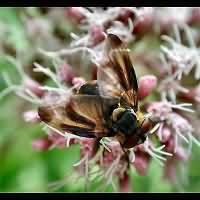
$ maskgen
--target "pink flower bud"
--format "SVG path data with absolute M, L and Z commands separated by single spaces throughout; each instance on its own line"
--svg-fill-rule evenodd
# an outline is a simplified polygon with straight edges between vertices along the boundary
M 138 82 L 139 87 L 138 96 L 139 94 L 139 99 L 143 99 L 145 97 L 149 95 L 156 86 L 157 84 L 157 78 L 153 75 L 146 75 L 144 76 L 139 79 L 139 84 Z
M 68 64 L 66 63 L 61 66 L 60 67 L 59 72 L 59 76 L 61 80 L 67 83 L 71 83 L 74 77 L 75 77 L 75 72 L 74 74 L 72 67 Z
M 145 149 L 144 144 L 140 144 L 134 147 L 135 151 L 136 151 L 139 152 L 137 151 L 145 152 Z
M 40 151 L 47 150 L 48 150 L 48 149 L 51 145 L 52 143 L 47 139 L 49 138 L 39 138 L 41 139 L 34 140 L 32 143 L 32 144 L 33 149 Z
M 121 8 L 118 18 L 116 19 L 125 23 L 127 22 L 129 18 L 134 18 L 134 14 L 135 15 L 130 9 L 123 7 Z
M 171 134 L 171 130 L 169 128 L 165 127 L 162 129 L 162 134 L 161 132 L 162 136 L 161 141 L 163 142 L 167 142 L 170 138 Z
M 85 79 L 84 79 L 81 77 L 74 77 L 72 81 L 73 86 L 74 85 L 78 85 L 76 86 L 81 87 L 82 85 L 86 83 Z
M 179 94 L 179 97 L 185 100 L 190 101 L 192 102 L 196 100 L 196 96 L 197 98 L 200 93 L 200 87 L 194 87 L 196 88 L 191 88 L 188 92 L 182 93 Z
M 25 78 L 23 85 L 24 83 L 24 86 L 32 92 L 39 97 L 42 97 L 44 94 L 44 92 L 41 88 L 40 90 L 41 85 L 37 82 L 32 79 L 28 78 L 26 80 Z
M 176 167 L 176 159 L 172 157 L 173 158 L 169 158 L 165 164 L 164 169 L 164 178 L 170 180 L 170 181 L 175 183 L 177 178 Z
M 164 144 L 165 144 L 165 151 L 170 153 L 174 153 L 175 145 L 175 139 L 172 135 Z
M 129 181 L 129 177 L 127 173 L 125 173 L 123 177 L 119 179 L 119 183 L 120 191 L 123 192 L 129 192 L 130 190 L 129 186 L 130 182 Z
M 145 15 L 141 17 L 136 21 L 133 31 L 133 33 L 142 34 L 142 35 L 151 30 L 152 28 L 153 21 L 153 17 L 152 13 L 145 13 L 147 14 L 143 14 Z
M 24 112 L 23 117 L 26 122 L 30 122 L 35 123 L 40 122 L 40 119 L 38 115 L 38 112 L 33 110 L 29 110 L 31 111 Z
M 65 9 L 65 13 L 66 17 L 70 17 L 74 22 L 75 23 L 79 24 L 79 22 L 80 24 L 82 20 L 85 19 L 84 11 L 83 11 L 82 7 L 69 7 Z
M 91 39 L 92 43 L 92 46 L 95 46 L 96 45 L 105 39 L 105 34 L 103 28 L 103 27 L 95 25 L 91 27 L 90 34 Z
M 135 167 L 138 173 L 142 176 L 144 176 L 146 174 L 148 166 L 149 166 L 150 160 L 150 155 L 146 153 L 141 151 L 138 151 L 134 154 L 136 154 L 135 161 L 134 160 L 133 164 Z
M 193 24 L 199 24 L 200 22 L 200 7 L 194 7 L 196 8 L 192 8 L 190 16 L 188 20 L 187 20 L 190 25 Z

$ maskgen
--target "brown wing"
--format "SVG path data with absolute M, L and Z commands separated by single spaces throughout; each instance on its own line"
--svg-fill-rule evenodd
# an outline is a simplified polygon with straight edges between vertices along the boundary
M 110 106 L 116 104 L 112 99 L 102 99 L 98 96 L 92 95 L 73 95 L 67 103 L 65 102 L 53 105 L 43 106 L 39 107 L 38 113 L 42 121 L 46 123 L 63 133 L 67 132 L 83 137 L 93 138 L 96 137 L 98 138 L 106 136 L 110 133 L 109 132 L 105 118 L 106 114 L 108 114 Z
M 102 96 L 113 96 L 121 98 L 121 103 L 127 106 L 131 106 L 133 108 L 137 111 L 138 109 L 138 97 L 137 93 L 138 91 L 138 87 L 136 75 L 131 60 L 129 53 L 129 50 L 116 35 L 110 34 L 108 34 L 106 49 L 106 51 L 108 58 L 108 63 L 107 63 L 103 66 L 99 68 L 97 76 L 99 87 L 100 92 Z

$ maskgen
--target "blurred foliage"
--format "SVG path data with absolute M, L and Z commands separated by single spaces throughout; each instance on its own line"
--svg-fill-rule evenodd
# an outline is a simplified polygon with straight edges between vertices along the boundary
M 71 174 L 73 164 L 79 160 L 79 150 L 78 146 L 74 146 L 64 149 L 54 149 L 44 152 L 38 152 L 32 149 L 32 141 L 38 137 L 44 135 L 44 133 L 41 126 L 25 123 L 22 118 L 22 110 L 27 107 L 26 102 L 11 94 L 0 101 L 0 192 L 42 192 L 51 191 L 48 186 L 52 183 L 58 180 L 62 181 L 66 174 Z M 181 189 L 162 179 L 162 169 L 155 161 L 151 162 L 150 168 L 146 176 L 139 176 L 133 168 L 131 171 L 131 187 L 134 192 L 174 192 L 179 191 L 196 192 L 200 192 L 200 172 L 199 168 L 200 158 L 200 152 L 198 148 L 194 147 L 191 159 L 188 163 L 188 184 L 183 186 Z M 6 37 L 7 42 L 17 49 L 26 49 L 27 45 L 27 41 L 22 22 L 19 16 L 14 8 L 0 8 L 0 23 L 6 24 L 9 29 L 9 31 Z M 70 178 L 66 178 L 64 186 L 56 190 L 59 192 L 77 192 L 84 191 L 84 180 L 80 179 L 75 182 Z M 16 70 L 6 59 L 3 55 L 0 55 L 0 73 L 6 70 L 10 75 L 12 79 L 16 79 Z M 152 41 L 147 38 L 142 44 L 137 44 L 136 48 L 139 50 L 150 44 L 155 43 L 157 46 L 159 41 Z M 87 191 L 96 191 L 99 186 L 92 184 Z M 0 91 L 2 91 L 6 86 L 1 77 L 0 80 Z M 108 187 L 105 191 L 112 191 L 112 188 Z M 38 13 L 33 10 L 33 14 L 35 15 Z

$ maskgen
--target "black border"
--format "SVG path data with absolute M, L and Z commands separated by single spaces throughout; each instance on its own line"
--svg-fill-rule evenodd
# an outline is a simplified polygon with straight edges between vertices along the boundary
M 74 7 L 83 6 L 100 6 L 104 7 L 111 6 L 123 6 L 121 7 L 128 6 L 132 6 L 141 7 L 146 6 L 153 7 L 151 6 L 158 7 L 175 7 L 180 6 L 185 7 L 187 6 L 192 7 L 200 5 L 200 2 L 196 0 L 191 1 L 187 0 L 188 1 L 176 0 L 128 0 L 125 1 L 121 0 L 116 0 L 96 1 L 92 0 L 88 1 L 81 0 L 43 0 L 39 1 L 39 0 L 32 1 L 22 0 L 18 1 L 10 0 L 0 0 L 0 5 L 4 6 L 5 7 L 27 7 L 29 6 L 34 7 L 32 6 L 39 7 L 65 7 L 76 6 Z
M 19 198 L 21 200 L 40 199 L 48 198 L 49 199 L 55 200 L 59 199 L 70 200 L 76 199 L 74 200 L 81 199 L 94 200 L 99 199 L 103 200 L 107 198 L 110 199 L 114 200 L 119 198 L 120 200 L 129 199 L 131 200 L 140 199 L 157 200 L 155 199 L 161 200 L 164 198 L 172 200 L 173 199 L 180 199 L 178 200 L 184 199 L 188 199 L 192 197 L 195 197 L 195 199 L 198 199 L 199 195 L 199 193 L 0 193 L 0 198 L 5 199 L 15 199 Z

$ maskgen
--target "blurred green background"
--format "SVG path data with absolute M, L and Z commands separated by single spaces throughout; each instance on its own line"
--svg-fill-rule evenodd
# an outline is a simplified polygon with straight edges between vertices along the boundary
M 62 180 L 66 174 L 70 174 L 72 170 L 72 165 L 79 160 L 79 149 L 77 145 L 66 149 L 53 149 L 49 151 L 39 152 L 32 149 L 32 141 L 37 138 L 41 137 L 45 134 L 40 125 L 34 125 L 24 122 L 22 116 L 23 111 L 32 107 L 21 99 L 13 94 L 11 94 L 0 100 L 0 192 L 40 192 L 53 191 L 49 188 L 49 184 L 58 180 Z M 200 192 L 200 170 L 199 166 L 200 162 L 200 149 L 194 145 L 191 159 L 187 162 L 188 168 L 188 183 L 184 184 L 180 181 L 183 186 L 181 188 L 171 184 L 167 181 L 162 180 L 163 169 L 156 162 L 152 161 L 146 177 L 140 176 L 133 170 L 130 172 L 131 176 L 131 187 L 133 192 L 174 192 L 179 191 L 196 192 Z M 6 40 L 16 48 L 20 49 L 24 49 L 28 48 L 28 44 L 25 32 L 24 26 L 18 13 L 15 8 L 0 8 L 0 28 L 2 23 L 11 29 L 9 33 L 1 34 L 0 40 Z M 77 192 L 84 191 L 84 181 L 82 180 L 74 182 L 66 178 L 65 185 L 54 191 L 61 192 Z M 19 78 L 16 74 L 16 70 L 14 66 L 6 60 L 6 59 L 2 52 L 0 56 L 0 74 L 4 71 L 8 72 L 12 79 L 19 82 Z M 6 86 L 1 75 L 0 80 L 0 91 L 2 91 Z M 91 185 L 88 191 L 95 191 L 97 186 Z M 113 191 L 109 186 L 105 191 Z

